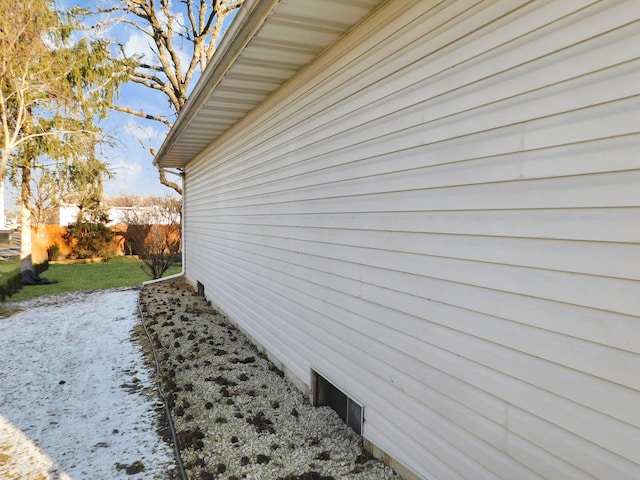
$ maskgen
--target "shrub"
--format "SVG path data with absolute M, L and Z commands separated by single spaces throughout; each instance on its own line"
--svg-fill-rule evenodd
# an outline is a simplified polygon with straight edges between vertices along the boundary
M 54 260 L 58 259 L 60 252 L 60 246 L 57 242 L 53 242 L 47 249 L 47 257 L 48 261 L 54 261 Z
M 128 225 L 128 234 L 133 241 L 137 253 L 143 264 L 143 269 L 154 279 L 161 278 L 164 273 L 169 269 L 179 255 L 181 243 L 180 240 L 180 224 L 174 224 L 165 225 Z
M 109 258 L 113 255 L 110 250 L 110 245 L 114 235 L 112 231 L 102 223 L 90 223 L 79 221 L 68 226 L 67 231 L 63 234 L 63 238 L 66 244 L 71 247 L 73 256 L 80 259 L 84 258 L 101 257 Z
M 19 269 L 18 269 L 13 273 L 5 280 L 4 284 L 0 286 L 0 300 L 3 302 L 9 297 L 19 291 L 22 287 L 21 278 L 21 274 Z
M 125 215 L 124 222 L 127 226 L 127 245 L 132 244 L 131 252 L 137 254 L 143 263 L 143 270 L 155 279 L 160 278 L 171 266 L 179 255 L 181 247 L 181 200 L 170 197 L 154 198 L 154 203 L 145 207 L 130 208 Z

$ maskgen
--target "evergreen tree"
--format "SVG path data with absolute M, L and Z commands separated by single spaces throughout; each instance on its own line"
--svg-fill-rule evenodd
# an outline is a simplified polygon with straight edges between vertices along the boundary
M 79 29 L 73 14 L 63 15 L 55 10 L 53 2 L 46 0 L 24 0 L 19 2 L 0 2 L 0 182 L 4 179 L 8 166 L 13 173 L 13 178 L 20 186 L 22 226 L 21 269 L 31 269 L 31 237 L 30 195 L 32 172 L 42 160 L 58 162 L 67 167 L 94 160 L 95 145 L 102 140 L 97 122 L 107 115 L 120 82 L 125 78 L 126 66 L 112 58 L 106 41 L 82 39 L 74 41 L 72 34 Z

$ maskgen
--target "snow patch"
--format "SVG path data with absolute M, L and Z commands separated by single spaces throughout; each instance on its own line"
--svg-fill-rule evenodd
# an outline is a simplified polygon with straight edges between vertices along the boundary
M 16 304 L 23 310 L 6 318 L 0 318 L 0 478 L 130 478 L 122 467 L 141 460 L 145 468 L 144 478 L 168 478 L 166 473 L 174 464 L 170 448 L 162 441 L 156 431 L 155 394 L 144 393 L 152 384 L 141 349 L 130 337 L 138 319 L 137 310 L 138 290 L 119 289 L 55 296 Z

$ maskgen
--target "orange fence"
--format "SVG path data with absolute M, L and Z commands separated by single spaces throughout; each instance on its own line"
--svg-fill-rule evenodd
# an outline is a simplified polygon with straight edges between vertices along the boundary
M 44 225 L 32 228 L 32 261 L 35 263 L 40 263 L 48 259 L 48 255 L 47 250 L 53 243 L 57 243 L 60 249 L 58 254 L 62 257 L 67 257 L 71 252 L 71 247 L 67 246 L 64 241 L 62 236 L 66 231 L 66 227 L 54 225 Z M 127 230 L 127 225 L 117 225 L 111 228 L 116 233 L 112 242 L 111 251 L 114 256 L 121 256 L 125 254 L 125 237 Z

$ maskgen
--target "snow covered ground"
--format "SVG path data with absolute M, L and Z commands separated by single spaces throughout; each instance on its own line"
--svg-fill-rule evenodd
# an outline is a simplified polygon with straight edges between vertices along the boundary
M 398 475 L 362 450 L 362 439 L 347 427 L 330 407 L 315 408 L 240 331 L 187 284 L 178 280 L 149 285 L 142 290 L 132 289 L 106 290 L 62 295 L 0 306 L 0 479 L 63 480 L 136 478 L 168 480 L 176 466 L 171 449 L 157 434 L 157 397 L 139 341 L 131 333 L 139 320 L 137 306 L 139 296 L 148 328 L 160 359 L 164 392 L 172 399 L 174 419 L 186 469 L 192 479 L 302 480 L 307 479 L 396 480 Z M 142 473 L 133 467 L 144 466 Z
M 151 382 L 139 344 L 131 340 L 131 333 L 138 319 L 137 310 L 138 290 L 124 289 L 62 295 L 9 305 L 22 311 L 0 318 L 0 479 L 67 479 L 168 478 L 167 471 L 174 466 L 171 449 L 157 435 L 154 408 L 157 402 L 155 393 L 150 392 Z M 129 476 L 126 469 L 140 461 L 144 467 L 144 474 Z

